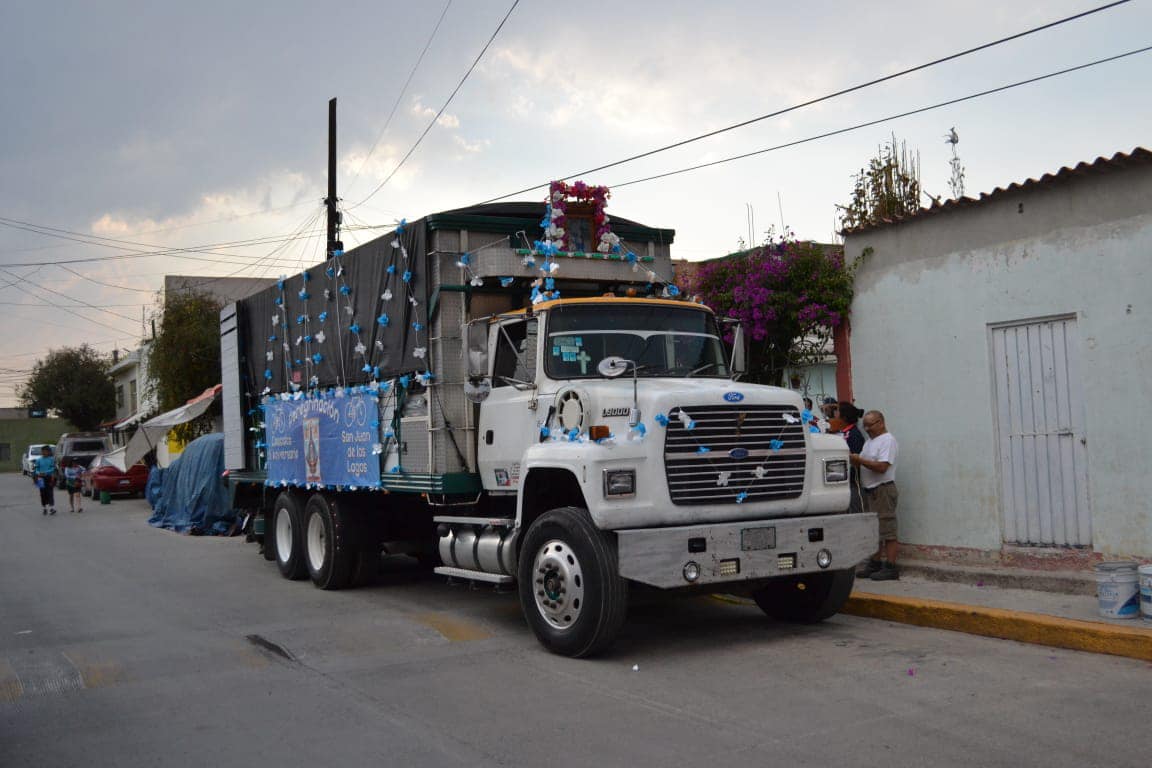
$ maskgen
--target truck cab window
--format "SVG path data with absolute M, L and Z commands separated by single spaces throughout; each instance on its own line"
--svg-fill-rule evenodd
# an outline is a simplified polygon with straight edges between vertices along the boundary
M 517 320 L 503 324 L 497 336 L 492 381 L 493 388 L 513 385 L 509 379 L 524 382 L 532 382 L 535 378 L 535 366 L 536 320 Z

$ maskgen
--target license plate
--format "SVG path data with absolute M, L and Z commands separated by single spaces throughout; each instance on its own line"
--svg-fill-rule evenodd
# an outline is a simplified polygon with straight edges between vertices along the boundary
M 760 528 L 751 528 L 743 529 L 741 533 L 741 549 L 744 551 L 752 551 L 776 548 L 776 532 L 774 527 L 762 527 Z
M 125 486 L 129 485 L 131 481 L 126 479 L 124 479 L 124 480 L 117 481 L 120 486 Z

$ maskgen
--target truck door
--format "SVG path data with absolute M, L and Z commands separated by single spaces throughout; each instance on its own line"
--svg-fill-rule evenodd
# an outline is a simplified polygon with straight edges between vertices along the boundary
M 478 461 L 484 489 L 497 491 L 514 491 L 519 489 L 521 472 L 520 462 L 526 448 L 538 439 L 536 396 L 537 322 L 536 318 L 521 318 L 502 322 L 493 328 L 490 344 L 491 374 L 491 393 L 480 406 L 478 445 Z

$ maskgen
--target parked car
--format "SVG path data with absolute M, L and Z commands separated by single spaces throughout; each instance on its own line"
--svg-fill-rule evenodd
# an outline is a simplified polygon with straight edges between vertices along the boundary
M 30 444 L 22 458 L 22 473 L 27 476 L 31 476 L 34 471 L 34 464 L 37 458 L 41 457 L 42 448 L 46 445 L 53 447 L 49 444 Z
M 71 459 L 87 468 L 95 457 L 106 453 L 112 450 L 110 437 L 106 433 L 98 432 L 62 433 L 55 448 L 56 468 L 56 484 L 59 489 L 64 489 L 63 463 L 65 459 Z
M 137 463 L 124 472 L 109 462 L 105 455 L 101 454 L 91 460 L 89 465 L 81 475 L 81 484 L 82 494 L 97 499 L 102 491 L 115 495 L 127 495 L 134 496 L 143 493 L 149 474 L 148 467 L 142 462 Z

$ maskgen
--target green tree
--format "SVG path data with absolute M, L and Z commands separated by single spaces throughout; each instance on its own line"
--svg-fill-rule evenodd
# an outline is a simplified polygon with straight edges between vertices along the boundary
M 109 375 L 110 360 L 86 344 L 79 347 L 51 350 L 46 357 L 36 362 L 30 377 L 20 394 L 21 403 L 26 407 L 36 407 L 54 410 L 82 431 L 92 430 L 100 423 L 114 417 L 116 408 L 114 384 Z
M 209 388 L 220 382 L 219 312 L 222 306 L 220 301 L 206 294 L 194 292 L 178 292 L 167 295 L 156 314 L 157 333 L 148 353 L 149 372 L 160 409 L 166 411 L 177 407 Z
M 877 156 L 870 160 L 868 166 L 853 177 L 854 186 L 851 198 L 847 205 L 837 207 L 840 212 L 840 222 L 843 229 L 848 230 L 876 224 L 910 214 L 919 210 L 922 193 L 918 155 L 909 155 L 906 146 L 893 135 L 890 142 L 879 147 Z
M 749 345 L 749 377 L 757 383 L 781 385 L 785 368 L 803 366 L 819 361 L 828 338 L 847 314 L 852 302 L 854 264 L 846 265 L 842 251 L 817 244 L 783 237 L 752 250 L 702 264 L 696 274 L 691 288 L 718 313 L 739 319 L 744 327 Z

